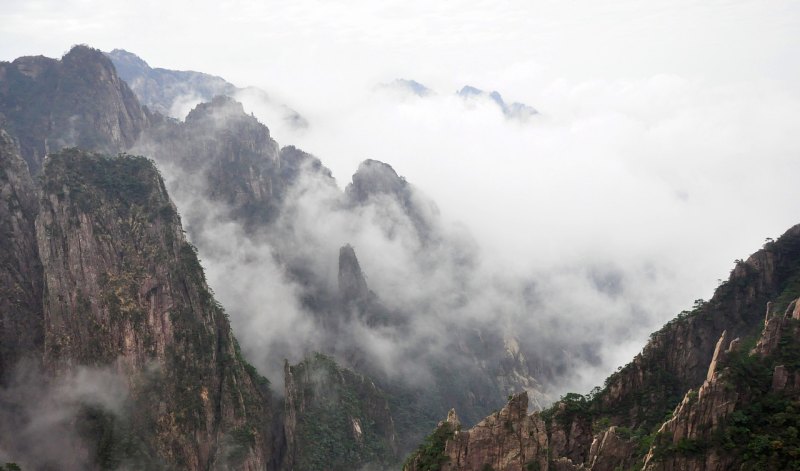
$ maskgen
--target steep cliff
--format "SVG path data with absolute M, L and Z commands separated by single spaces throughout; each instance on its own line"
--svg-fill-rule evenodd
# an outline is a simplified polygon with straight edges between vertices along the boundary
M 641 354 L 589 395 L 568 394 L 549 409 L 529 415 L 508 413 L 519 408 L 520 396 L 513 397 L 500 415 L 491 416 L 470 430 L 449 433 L 442 439 L 442 425 L 430 436 L 439 438 L 435 453 L 431 454 L 430 438 L 407 460 L 405 469 L 502 470 L 533 469 L 612 471 L 618 469 L 680 470 L 769 469 L 796 469 L 800 452 L 800 415 L 796 411 L 800 404 L 800 310 L 796 298 L 800 293 L 800 226 L 795 226 L 745 261 L 738 261 L 729 279 L 718 288 L 710 302 L 698 302 L 693 312 L 685 312 L 654 335 Z M 420 461 L 423 456 L 435 456 L 438 464 L 422 466 Z M 508 418 L 505 430 L 495 426 L 500 416 Z M 529 431 L 528 438 L 517 433 L 520 429 Z
M 394 425 L 385 396 L 370 379 L 338 366 L 331 358 L 321 354 L 314 354 L 296 366 L 285 365 L 285 432 L 287 440 L 286 461 L 282 469 L 322 470 L 385 469 L 397 459 L 397 449 Z
M 42 283 L 42 271 L 39 259 L 35 233 L 35 220 L 38 209 L 38 196 L 26 164 L 21 158 L 15 144 L 7 133 L 0 129 L 0 384 L 4 381 L 7 371 L 23 357 L 40 358 L 43 344 Z
M 800 226 L 794 226 L 776 241 L 768 243 L 745 261 L 738 260 L 728 280 L 718 287 L 711 299 L 706 302 L 699 300 L 692 311 L 683 313 L 652 335 L 646 347 L 630 363 L 607 379 L 605 387 L 598 397 L 598 410 L 611 418 L 612 423 L 632 427 L 652 427 L 671 411 L 688 389 L 698 387 L 706 379 L 707 369 L 721 333 L 726 330 L 730 338 L 751 338 L 758 335 L 764 315 L 764 307 L 770 301 L 776 301 L 785 307 L 789 300 L 782 299 L 781 294 L 795 282 L 800 273 Z
M 178 215 L 154 166 L 146 158 L 127 156 L 112 158 L 70 150 L 47 157 L 43 174 L 43 192 L 36 224 L 38 248 L 44 271 L 44 363 L 56 375 L 80 365 L 110 366 L 127 380 L 131 390 L 130 429 L 142 442 L 148 458 L 146 466 L 160 465 L 185 469 L 217 469 L 232 466 L 238 469 L 263 469 L 275 458 L 270 449 L 273 440 L 269 426 L 273 407 L 267 385 L 241 357 L 224 313 L 207 286 L 195 250 L 185 239 Z
M 720 345 L 709 368 L 707 379 L 698 390 L 690 390 L 675 410 L 672 418 L 662 425 L 645 460 L 644 469 L 650 471 L 693 470 L 702 471 L 780 469 L 787 470 L 800 468 L 800 369 L 800 313 L 796 308 L 799 300 L 793 300 L 783 313 L 772 311 L 770 306 L 762 333 L 753 349 L 748 352 L 737 338 L 729 342 L 725 334 L 720 339 Z
M 119 78 L 113 65 L 100 51 L 84 46 L 75 46 L 59 60 L 39 56 L 18 58 L 12 62 L 0 62 L 0 125 L 19 140 L 22 158 L 27 162 L 32 174 L 38 174 L 46 154 L 67 146 L 108 153 L 123 151 L 131 147 L 147 125 L 148 118 L 128 86 Z

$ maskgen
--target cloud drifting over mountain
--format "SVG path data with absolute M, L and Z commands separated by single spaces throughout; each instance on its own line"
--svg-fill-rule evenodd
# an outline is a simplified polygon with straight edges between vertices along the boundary
M 542 319 L 561 319 L 572 328 L 586 318 L 586 330 L 564 333 L 578 337 L 596 337 L 595 324 L 610 328 L 600 367 L 581 380 L 591 386 L 642 345 L 647 333 L 699 297 L 710 295 L 717 279 L 725 277 L 733 261 L 798 221 L 799 188 L 794 182 L 800 166 L 799 82 L 800 8 L 793 2 L 730 1 L 709 3 L 617 0 L 578 5 L 548 2 L 459 2 L 443 5 L 426 2 L 294 2 L 290 5 L 250 2 L 173 2 L 157 6 L 112 2 L 100 9 L 88 2 L 11 2 L 0 15 L 0 56 L 5 59 L 35 52 L 58 56 L 72 43 L 86 42 L 105 50 L 125 46 L 157 66 L 217 73 L 240 86 L 259 85 L 309 118 L 310 129 L 298 132 L 268 116 L 255 98 L 241 97 L 247 110 L 262 118 L 282 144 L 294 144 L 320 157 L 343 185 L 365 157 L 388 162 L 438 204 L 447 225 L 460 225 L 474 237 L 487 285 L 496 277 L 536 280 L 539 318 L 521 318 L 535 329 L 564 329 L 564 325 L 536 325 Z M 466 103 L 451 94 L 467 84 L 502 92 L 505 99 L 530 104 L 541 113 L 527 123 L 508 122 L 492 103 Z M 372 288 L 390 298 L 402 276 L 401 264 L 367 249 L 357 251 Z M 414 79 L 444 93 L 401 100 L 374 87 L 400 77 Z M 296 311 L 292 295 L 258 302 L 281 303 Z M 373 239 L 352 240 L 353 232 L 340 239 L 367 248 Z M 237 299 L 216 286 L 224 303 Z M 181 33 L 167 18 L 182 18 Z M 330 222 L 336 227 L 353 227 L 341 220 Z

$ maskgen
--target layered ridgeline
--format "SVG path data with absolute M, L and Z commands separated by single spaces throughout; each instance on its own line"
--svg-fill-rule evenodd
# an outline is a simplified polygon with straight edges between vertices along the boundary
M 538 377 L 553 374 L 546 364 L 537 372 L 525 359 L 531 355 L 519 350 L 516 338 L 492 325 L 457 316 L 437 320 L 435 312 L 460 312 L 470 295 L 476 297 L 482 289 L 473 275 L 473 249 L 443 231 L 435 206 L 421 195 L 389 165 L 369 159 L 361 164 L 343 193 L 328 170 L 317 158 L 290 146 L 280 147 L 272 138 L 267 127 L 243 112 L 242 105 L 229 97 L 217 97 L 191 111 L 184 122 L 165 119 L 154 123 L 135 147 L 135 152 L 152 156 L 161 165 L 186 222 L 188 232 L 210 266 L 231 266 L 230 280 L 248 272 L 258 279 L 276 260 L 299 302 L 298 328 L 285 331 L 287 335 L 271 335 L 251 328 L 261 323 L 254 317 L 276 315 L 269 307 L 250 300 L 256 298 L 251 290 L 230 291 L 230 285 L 217 288 L 226 297 L 235 327 L 241 332 L 244 349 L 260 367 L 274 361 L 274 357 L 306 355 L 318 349 L 373 379 L 387 393 L 396 421 L 400 450 L 412 445 L 453 403 L 475 413 L 465 415 L 465 420 L 476 420 L 499 404 L 496 398 L 524 388 L 538 401 L 544 389 Z M 352 244 L 365 240 L 365 233 L 387 248 L 400 249 L 398 268 L 406 264 L 415 284 L 441 277 L 442 271 L 461 273 L 460 278 L 447 279 L 442 290 L 416 290 L 428 297 L 385 300 L 381 292 L 368 285 Z M 410 378 L 408 372 L 396 370 L 398 364 L 381 357 L 388 346 L 390 354 L 426 377 Z M 251 247 L 236 266 L 229 261 L 239 256 L 236 247 Z M 229 233 L 231 227 L 237 228 L 232 239 L 219 240 L 218 233 Z M 448 332 L 447 338 L 430 338 L 429 331 Z M 338 266 L 328 262 L 339 253 Z M 432 329 L 430 322 L 444 324 Z
M 500 404 L 507 393 L 525 388 L 534 400 L 542 397 L 543 384 L 565 369 L 524 349 L 504 323 L 477 320 L 470 299 L 481 299 L 486 282 L 475 275 L 475 253 L 468 239 L 444 231 L 435 207 L 387 164 L 365 160 L 343 192 L 318 159 L 291 146 L 280 147 L 260 123 L 231 98 L 221 97 L 196 107 L 182 123 L 145 109 L 101 52 L 79 45 L 59 60 L 36 57 L 1 64 L 0 110 L 3 127 L 0 220 L 3 233 L 0 303 L 3 456 L 37 468 L 157 468 L 334 469 L 383 468 L 398 460 L 452 404 L 465 411 L 464 421 L 475 421 Z M 392 291 L 367 282 L 365 265 L 354 248 L 367 232 L 381 235 L 378 249 L 359 244 L 359 255 L 373 261 L 387 255 L 382 249 L 394 247 L 400 260 L 407 256 L 408 271 L 394 274 L 408 283 Z M 187 243 L 167 188 L 181 211 L 188 235 L 210 267 L 229 283 L 215 283 L 229 303 L 230 320 L 242 341 L 241 355 L 224 312 L 210 291 L 195 253 Z M 60 423 L 58 436 L 77 437 L 66 446 L 37 450 L 29 444 L 42 442 L 41 416 L 32 405 L 39 400 L 54 404 L 46 416 Z M 280 282 L 292 287 L 294 305 L 264 302 L 257 296 L 271 280 L 263 267 L 276 269 Z M 285 373 L 285 403 L 274 398 L 266 383 L 242 358 L 244 353 L 264 373 Z M 104 157 L 85 150 L 112 154 L 128 149 L 153 158 L 165 174 L 164 183 L 150 161 L 134 156 Z M 319 434 L 335 436 L 348 452 L 320 445 Z M 236 289 L 246 279 L 263 284 L 238 296 Z M 304 361 L 283 371 L 283 357 Z M 442 270 L 461 275 L 440 280 Z M 338 231 L 342 227 L 367 228 L 363 231 Z M 24 371 L 42 371 L 33 378 Z
M 746 260 L 738 261 L 728 280 L 719 287 L 709 302 L 698 301 L 692 311 L 684 312 L 653 335 L 645 348 L 633 361 L 608 378 L 604 386 L 587 395 L 568 394 L 548 410 L 527 414 L 527 394 L 512 395 L 507 405 L 470 429 L 462 428 L 454 410 L 407 460 L 404 470 L 604 470 L 633 469 L 660 470 L 797 469 L 800 464 L 800 310 L 800 226 L 795 226 Z

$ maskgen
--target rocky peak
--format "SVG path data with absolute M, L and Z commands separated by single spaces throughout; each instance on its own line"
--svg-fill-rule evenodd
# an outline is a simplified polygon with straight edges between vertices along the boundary
M 74 146 L 89 150 L 116 153 L 130 148 L 147 125 L 147 117 L 130 89 L 118 76 L 112 62 L 99 51 L 85 46 L 75 46 L 59 60 L 36 57 L 22 57 L 11 63 L 0 63 L 0 75 L 4 78 L 0 83 L 0 121 L 4 121 L 8 132 L 19 140 L 22 157 L 26 160 L 32 173 L 37 174 L 47 153 Z
M 375 160 L 368 159 L 362 162 L 359 166 L 357 171 L 352 178 L 352 183 L 348 185 L 345 191 L 347 195 L 353 202 L 364 203 L 372 196 L 383 194 L 391 195 L 403 201 L 408 198 L 408 184 L 405 179 L 398 175 L 391 165 Z
M 413 227 L 417 235 L 422 242 L 427 242 L 434 237 L 432 228 L 435 222 L 435 216 L 439 214 L 436 205 L 417 194 L 415 189 L 388 164 L 375 160 L 365 160 L 359 166 L 357 172 L 352 176 L 352 181 L 345 189 L 345 195 L 350 205 L 386 204 L 386 199 L 397 204 Z M 391 237 L 401 222 L 394 219 L 385 229 Z
M 547 442 L 547 433 L 545 425 L 538 415 L 527 416 L 528 401 L 527 392 L 511 395 L 507 404 L 500 410 L 489 416 L 467 431 L 462 430 L 453 410 L 448 415 L 448 419 L 440 423 L 432 435 L 426 439 L 426 445 L 410 456 L 403 467 L 404 471 L 419 471 L 433 469 L 453 471 L 466 471 L 488 469 L 514 471 L 522 471 L 532 469 L 547 469 L 548 461 L 546 454 Z
M 362 272 L 354 250 L 352 246 L 348 244 L 340 248 L 338 280 L 339 292 L 341 299 L 346 303 L 354 302 L 367 299 L 369 295 L 369 290 L 367 286 L 365 278 Z
M 246 115 L 242 104 L 230 97 L 222 95 L 217 95 L 209 102 L 198 104 L 187 116 L 185 120 L 186 124 L 196 124 L 205 122 L 209 120 L 216 122 L 226 122 L 231 119 L 242 120 L 246 120 L 250 117 L 254 122 L 255 118 Z M 269 136 L 269 130 L 264 126 L 265 130 Z

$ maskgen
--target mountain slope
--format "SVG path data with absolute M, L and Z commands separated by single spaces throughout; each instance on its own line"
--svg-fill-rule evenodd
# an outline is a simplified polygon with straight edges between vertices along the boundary
M 616 469 L 685 470 L 764 469 L 796 469 L 800 438 L 791 430 L 800 424 L 794 408 L 800 404 L 800 351 L 797 347 L 798 296 L 800 292 L 800 226 L 795 226 L 744 261 L 738 261 L 728 281 L 722 284 L 709 302 L 698 302 L 693 312 L 683 313 L 653 335 L 644 350 L 631 363 L 607 379 L 605 387 L 585 396 L 569 393 L 547 411 L 527 415 L 520 404 L 527 403 L 527 395 L 513 396 L 505 408 L 467 431 L 459 431 L 452 417 L 439 425 L 433 435 L 407 461 L 404 470 L 459 470 L 492 469 L 499 471 L 536 469 L 612 471 Z M 746 345 L 757 345 L 751 352 Z

